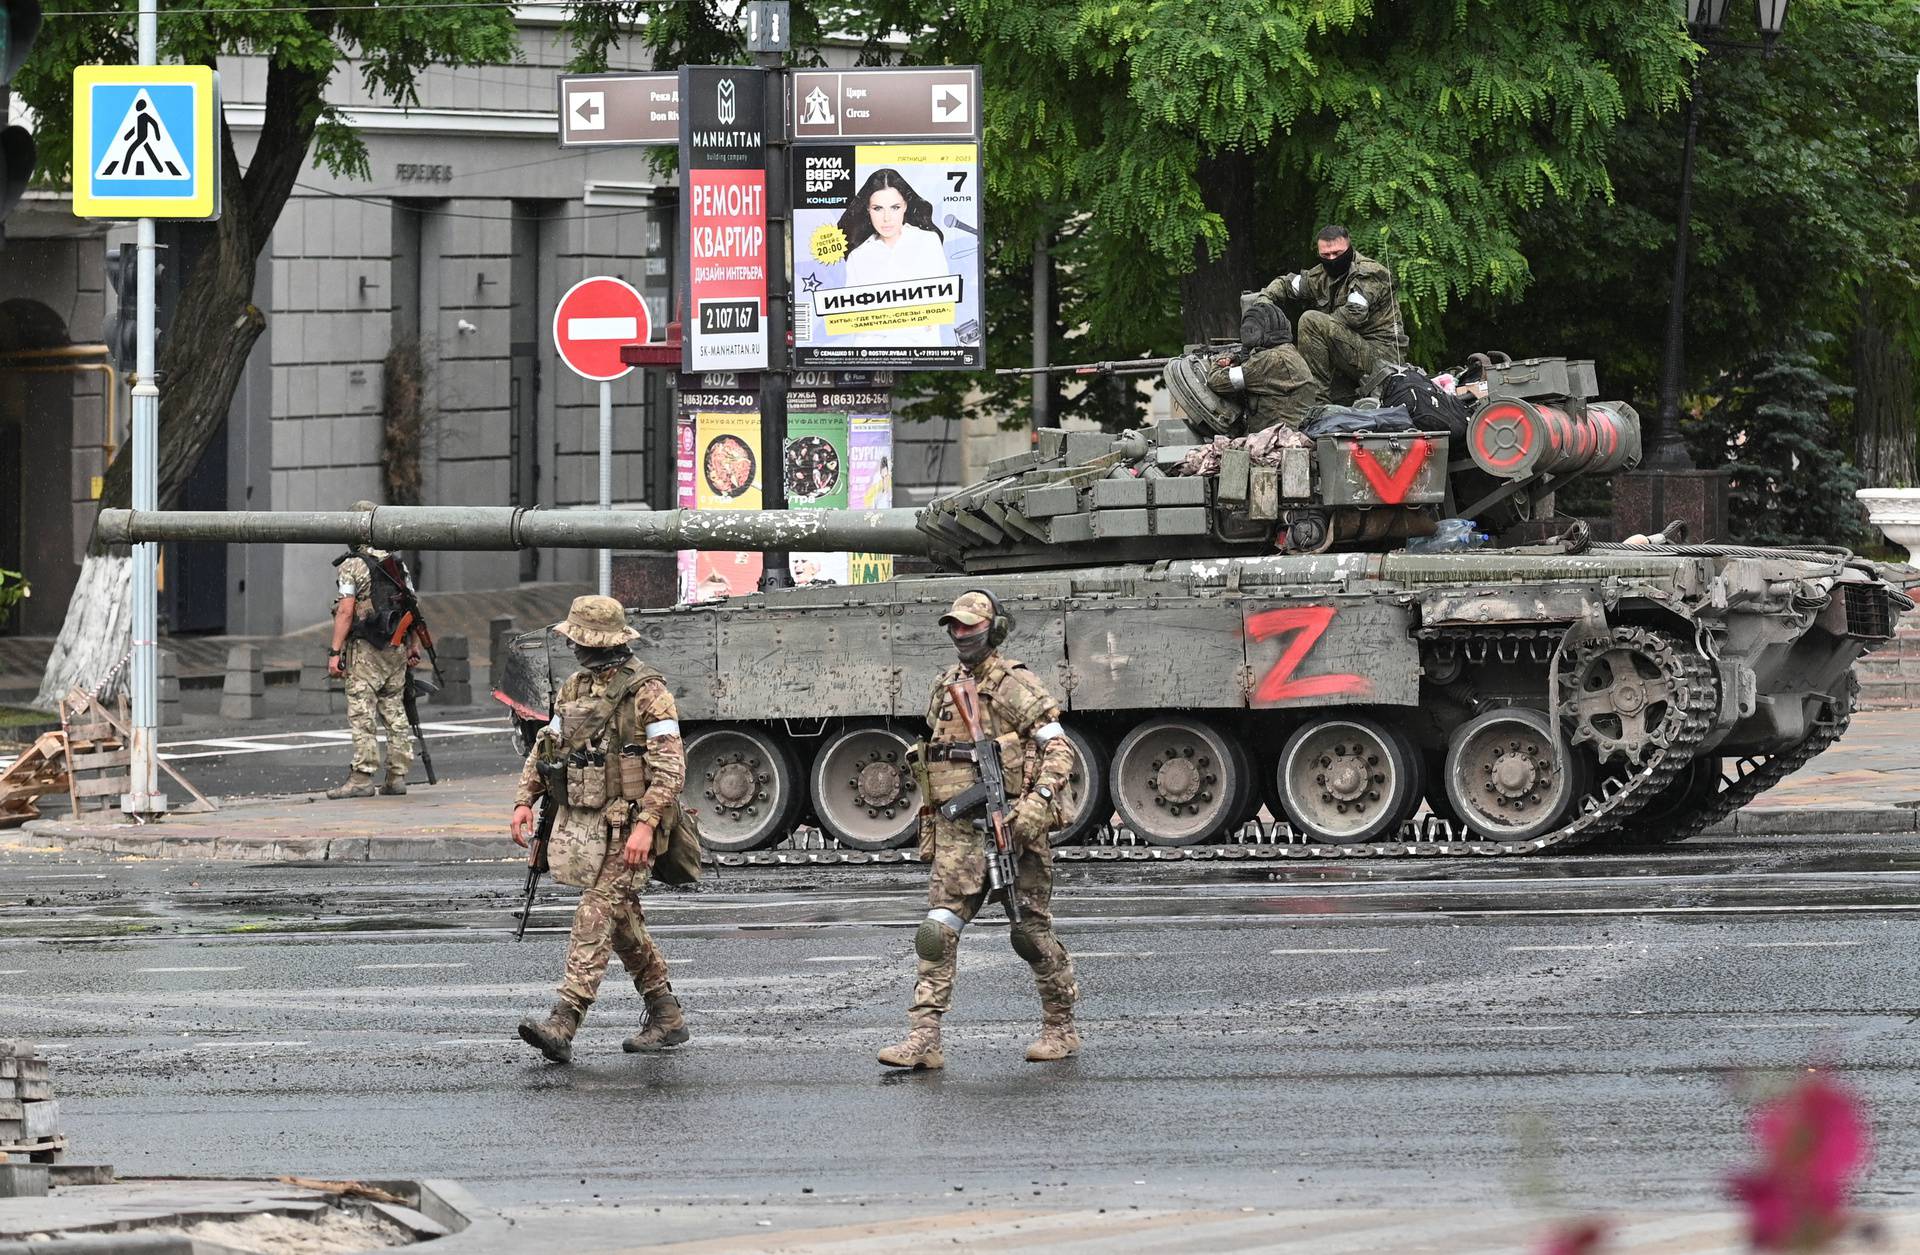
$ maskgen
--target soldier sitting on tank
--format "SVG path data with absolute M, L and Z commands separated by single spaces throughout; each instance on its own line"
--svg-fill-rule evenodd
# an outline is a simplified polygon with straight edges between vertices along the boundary
M 1321 264 L 1307 271 L 1282 275 L 1259 294 L 1271 302 L 1301 301 L 1309 308 L 1298 318 L 1298 349 L 1335 404 L 1347 405 L 1357 398 L 1359 384 L 1380 362 L 1400 362 L 1405 348 L 1393 274 L 1385 265 L 1356 252 L 1346 226 L 1328 225 L 1318 233 L 1316 245 Z
M 1326 390 L 1293 342 L 1293 329 L 1284 311 L 1268 300 L 1253 300 L 1241 317 L 1240 347 L 1216 358 L 1207 376 L 1207 386 L 1218 395 L 1240 398 L 1246 408 L 1246 429 L 1249 433 L 1280 425 L 1298 430 L 1326 399 Z

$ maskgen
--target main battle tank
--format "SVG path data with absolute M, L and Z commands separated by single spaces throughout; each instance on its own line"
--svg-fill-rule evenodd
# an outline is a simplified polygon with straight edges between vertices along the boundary
M 846 549 L 926 556 L 946 570 L 868 585 L 799 587 L 630 615 L 640 653 L 672 681 L 686 737 L 689 803 L 714 847 L 737 853 L 775 844 L 808 818 L 844 847 L 878 851 L 910 842 L 920 802 L 904 756 L 921 734 L 930 685 L 953 655 L 937 617 L 960 591 L 987 587 L 1017 621 L 1006 651 L 1026 661 L 1060 697 L 1079 758 L 1059 842 L 1080 842 L 1113 818 L 1151 844 L 1216 842 L 1267 807 L 1271 848 L 1290 856 L 1522 855 L 1604 841 L 1679 841 L 1742 806 L 1834 742 L 1854 706 L 1854 659 L 1892 636 L 1898 612 L 1912 605 L 1883 570 L 1837 549 L 1769 550 L 1717 545 L 1589 543 L 1580 527 L 1542 544 L 1425 552 L 1405 546 L 1447 516 L 1513 524 L 1573 476 L 1629 468 L 1638 460 L 1639 426 L 1631 407 L 1594 401 L 1590 364 L 1542 358 L 1495 368 L 1466 433 L 1350 430 L 1310 438 L 1278 431 L 1210 442 L 1181 421 L 1120 435 L 1043 430 L 1033 451 L 994 465 L 989 479 L 916 511 L 607 512 L 387 507 L 368 514 L 102 514 L 101 538 L 366 542 L 386 548 Z M 496 692 L 525 730 L 547 719 L 549 695 L 574 664 L 562 641 L 545 631 L 522 636 L 496 668 Z

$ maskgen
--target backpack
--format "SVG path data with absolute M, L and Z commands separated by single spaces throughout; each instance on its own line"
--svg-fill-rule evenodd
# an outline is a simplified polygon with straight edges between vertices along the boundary
M 1395 433 L 1415 430 L 1405 407 L 1397 405 L 1368 410 L 1361 410 L 1342 406 L 1329 405 L 1321 407 L 1302 428 L 1304 434 L 1310 437 L 1364 433 Z
M 335 559 L 333 564 L 336 568 L 350 558 L 359 557 L 369 567 L 372 605 L 371 613 L 362 619 L 357 614 L 352 633 L 383 647 L 400 644 L 418 616 L 419 598 L 407 565 L 392 553 L 377 560 L 368 555 L 350 552 Z
M 1460 398 L 1443 390 L 1418 368 L 1410 365 L 1394 367 L 1377 386 L 1377 393 L 1383 406 L 1404 405 L 1415 427 L 1423 431 L 1448 434 L 1457 441 L 1465 439 L 1470 419 L 1468 408 Z
M 683 886 L 700 881 L 703 843 L 696 818 L 675 798 L 661 815 L 655 831 L 652 879 L 671 886 Z M 609 720 L 623 741 L 631 729 L 618 726 L 628 708 L 624 703 L 639 684 L 650 679 L 663 679 L 659 672 L 636 659 L 624 666 L 622 677 L 610 686 L 605 696 L 610 705 Z

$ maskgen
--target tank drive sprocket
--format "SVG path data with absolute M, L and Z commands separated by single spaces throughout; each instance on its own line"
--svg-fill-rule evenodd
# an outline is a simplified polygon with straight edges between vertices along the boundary
M 1619 626 L 1574 645 L 1560 672 L 1560 709 L 1568 722 L 1569 739 L 1574 745 L 1591 744 L 1600 763 L 1621 762 L 1634 767 L 1642 766 L 1653 752 L 1672 747 L 1685 719 L 1683 680 L 1678 652 L 1672 639 L 1640 627 Z

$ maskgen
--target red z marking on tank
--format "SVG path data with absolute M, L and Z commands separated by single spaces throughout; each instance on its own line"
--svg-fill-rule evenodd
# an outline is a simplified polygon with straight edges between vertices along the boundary
M 1253 696 L 1258 703 L 1339 695 L 1364 696 L 1371 694 L 1371 683 L 1364 676 L 1348 673 L 1335 673 L 1295 679 L 1294 674 L 1328 628 L 1337 612 L 1333 606 L 1308 606 L 1270 610 L 1253 615 L 1247 621 L 1246 632 L 1250 639 L 1262 641 L 1290 632 L 1297 633 L 1262 679 Z
M 1430 442 L 1423 438 L 1414 442 L 1390 477 L 1370 451 L 1356 442 L 1351 447 L 1351 456 L 1354 464 L 1383 503 L 1390 505 L 1402 504 L 1430 453 Z

